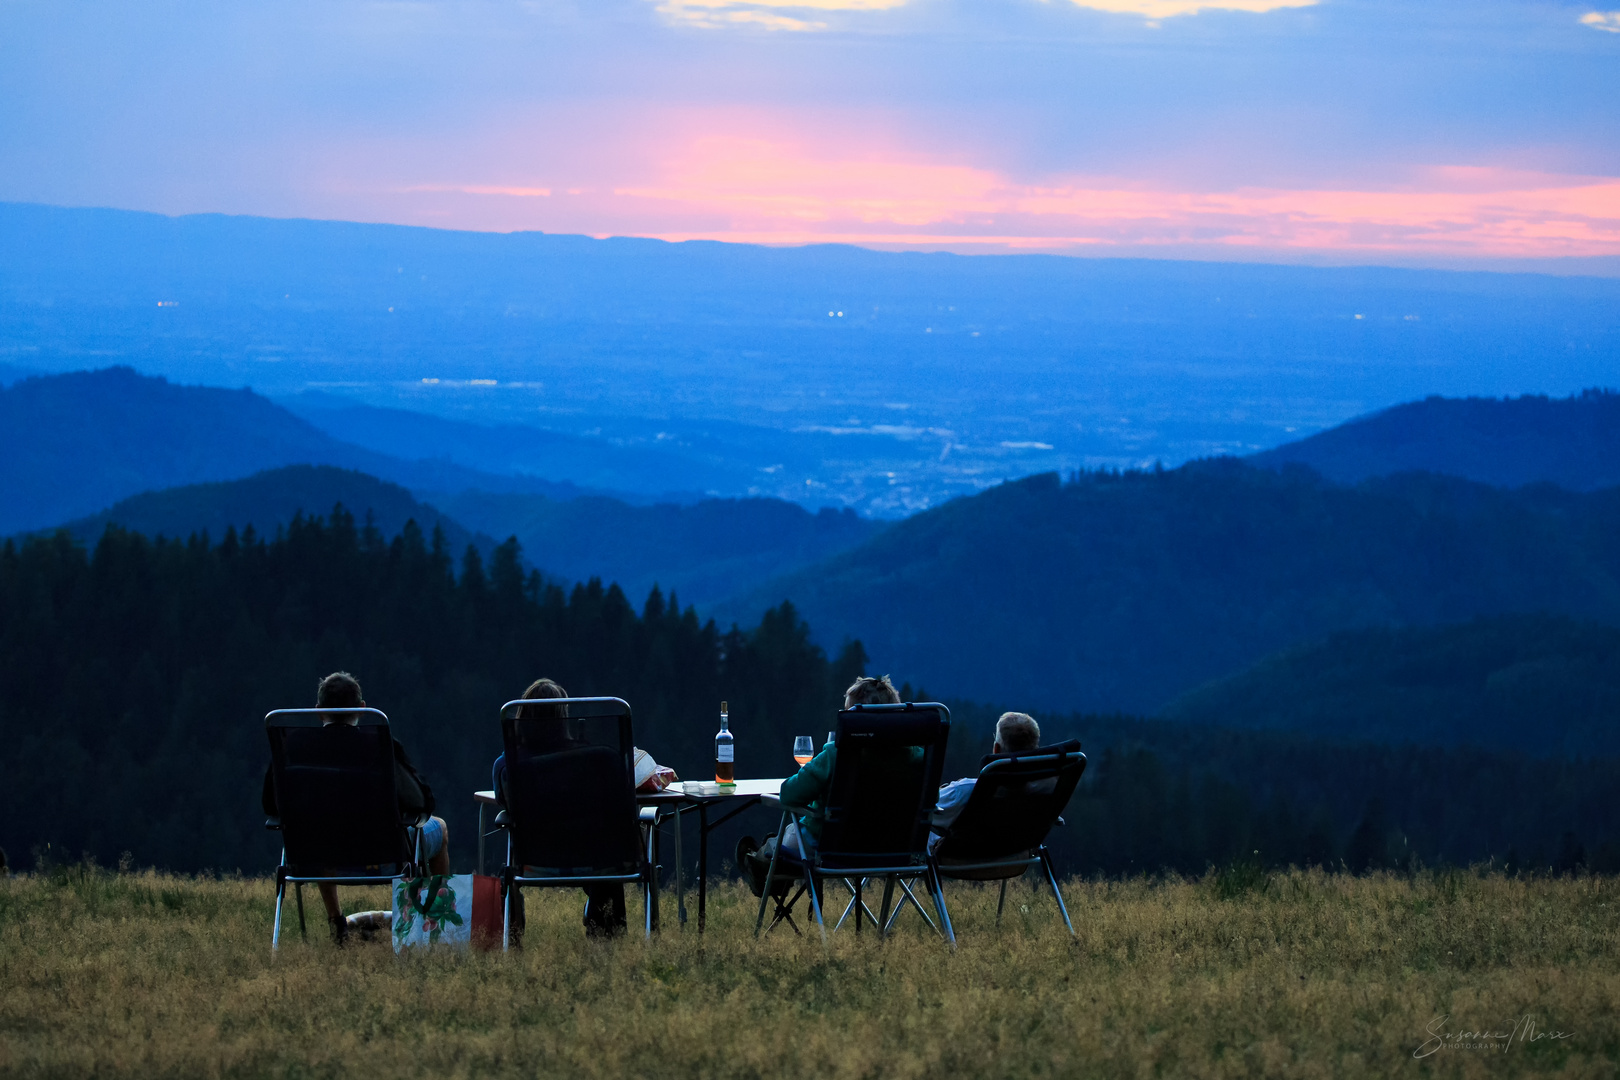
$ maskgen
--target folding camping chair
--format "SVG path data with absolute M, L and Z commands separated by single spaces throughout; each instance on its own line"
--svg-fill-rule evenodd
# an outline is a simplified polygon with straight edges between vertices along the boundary
M 859 705 L 838 714 L 835 744 L 837 750 L 829 790 L 820 812 L 785 802 L 766 883 L 774 883 L 780 863 L 797 868 L 803 875 L 803 888 L 784 904 L 779 901 L 775 923 L 787 917 L 799 895 L 806 895 L 823 940 L 827 938 L 819 889 L 826 879 L 843 879 L 852 887 L 856 933 L 861 929 L 863 913 L 871 917 L 880 934 L 885 933 L 896 883 L 909 894 L 909 881 L 926 879 L 947 937 L 952 940 L 938 886 L 926 856 L 930 817 L 936 799 L 950 725 L 949 710 L 937 703 L 908 703 L 899 705 Z M 799 855 L 784 849 L 785 828 L 795 819 L 807 817 L 821 821 L 821 837 L 812 843 L 807 830 L 798 831 L 806 853 Z M 880 916 L 872 916 L 863 899 L 864 884 L 868 878 L 883 878 L 884 890 Z M 755 935 L 762 931 L 770 888 L 761 897 Z
M 657 887 L 654 860 L 656 808 L 638 809 L 635 797 L 631 708 L 624 700 L 610 697 L 514 700 L 503 706 L 500 714 L 507 772 L 506 807 L 496 818 L 496 825 L 507 833 L 507 859 L 503 869 L 503 948 L 510 948 L 512 899 L 516 889 L 640 883 L 643 892 L 645 933 L 649 937 L 657 922 Z
M 282 833 L 283 851 L 276 873 L 276 910 L 271 947 L 278 948 L 283 902 L 287 885 L 294 885 L 301 933 L 307 937 L 302 892 L 304 883 L 340 885 L 388 885 L 413 876 L 420 860 L 420 831 L 428 817 L 403 818 L 396 798 L 394 745 L 386 715 L 374 708 L 300 708 L 271 711 L 264 719 L 271 752 L 271 773 L 279 816 L 267 819 L 265 827 Z M 324 723 L 328 716 L 354 717 L 353 722 Z
M 1069 933 L 1074 937 L 1074 929 L 1062 897 L 1045 840 L 1066 807 L 1088 763 L 1077 739 L 1063 743 L 1025 751 L 986 756 L 969 798 L 950 827 L 939 830 L 941 839 L 928 859 L 935 879 L 1001 880 L 996 922 L 999 926 L 1009 881 L 1038 864 L 1044 871 Z M 943 913 L 945 906 L 942 890 L 937 904 Z

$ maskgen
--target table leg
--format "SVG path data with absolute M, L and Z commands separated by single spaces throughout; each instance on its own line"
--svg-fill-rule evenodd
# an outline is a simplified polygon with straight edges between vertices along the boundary
M 687 922 L 687 913 L 684 901 L 683 873 L 682 832 L 681 809 L 677 803 L 673 812 L 675 844 L 675 887 L 677 902 L 678 923 L 683 928 Z
M 704 932 L 706 921 L 706 896 L 708 876 L 708 840 L 709 830 L 706 803 L 699 802 L 700 842 L 698 896 L 698 930 L 700 934 Z
M 657 886 L 658 862 L 661 852 L 660 838 L 658 834 L 658 827 L 656 817 L 650 826 L 651 832 L 651 842 L 653 849 L 653 887 L 650 891 L 650 921 L 652 930 L 656 932 L 660 929 L 659 908 L 659 900 Z

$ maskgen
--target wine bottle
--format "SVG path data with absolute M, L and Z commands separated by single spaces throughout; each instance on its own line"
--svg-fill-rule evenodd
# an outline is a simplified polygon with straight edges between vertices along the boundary
M 715 774 L 717 783 L 726 786 L 735 786 L 734 751 L 734 736 L 730 733 L 727 703 L 724 700 L 721 704 L 721 726 L 715 740 L 716 758 Z

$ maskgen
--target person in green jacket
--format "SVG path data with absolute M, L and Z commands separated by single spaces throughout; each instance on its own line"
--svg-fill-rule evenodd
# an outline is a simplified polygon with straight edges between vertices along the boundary
M 781 787 L 782 802 L 807 807 L 816 811 L 823 809 L 823 801 L 829 790 L 836 758 L 836 746 L 829 741 L 816 756 L 793 776 L 785 779 Z M 887 675 L 880 677 L 860 677 L 845 691 L 844 710 L 862 704 L 899 704 L 900 695 Z M 783 835 L 784 850 L 803 857 L 804 852 L 800 834 L 802 829 L 814 841 L 820 837 L 820 821 L 814 817 L 804 817 L 797 822 L 789 824 Z M 772 854 L 776 839 L 770 838 L 759 850 L 760 857 L 768 860 Z

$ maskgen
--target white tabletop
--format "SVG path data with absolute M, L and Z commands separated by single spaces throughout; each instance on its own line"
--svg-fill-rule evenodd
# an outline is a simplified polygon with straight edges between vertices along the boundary
M 734 786 L 722 787 L 714 781 L 686 781 L 673 783 L 668 790 L 673 791 L 678 790 L 690 798 L 713 799 L 739 797 L 754 797 L 777 798 L 784 778 L 769 779 L 740 779 Z
M 707 801 L 743 797 L 759 797 L 775 801 L 779 796 L 779 790 L 784 778 L 740 780 L 733 786 L 724 788 L 712 781 L 678 781 L 662 792 L 653 794 L 637 793 L 638 801 L 673 801 L 682 797 Z M 491 790 L 477 790 L 473 794 L 475 801 L 492 804 L 496 802 L 495 793 Z

